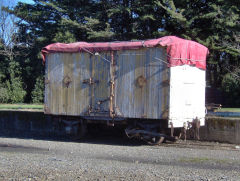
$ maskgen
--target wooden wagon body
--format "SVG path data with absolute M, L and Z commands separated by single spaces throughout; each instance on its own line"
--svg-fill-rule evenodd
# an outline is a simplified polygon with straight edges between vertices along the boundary
M 160 120 L 166 120 L 173 123 L 174 127 L 182 127 L 183 123 L 198 117 L 203 125 L 205 113 L 205 75 L 207 48 L 195 42 L 170 36 L 152 40 L 129 42 L 91 43 L 80 42 L 69 44 L 62 44 L 58 43 L 47 46 L 42 51 L 45 63 L 45 113 L 53 115 L 72 116 L 79 117 L 85 119 L 108 120 L 116 121 L 129 119 Z

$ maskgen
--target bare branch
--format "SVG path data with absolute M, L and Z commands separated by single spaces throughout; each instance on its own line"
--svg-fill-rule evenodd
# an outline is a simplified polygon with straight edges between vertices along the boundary
M 19 44 L 17 37 L 18 28 L 16 24 L 18 20 L 16 16 L 12 14 L 11 14 L 4 9 L 6 7 L 10 9 L 15 5 L 15 1 L 8 1 L 4 0 L 0 2 L 0 39 L 2 43 L 3 47 L 3 50 L 0 51 L 0 53 L 6 56 L 11 60 L 18 54 L 12 50 L 14 50 L 14 47 L 18 46 L 18 42 Z

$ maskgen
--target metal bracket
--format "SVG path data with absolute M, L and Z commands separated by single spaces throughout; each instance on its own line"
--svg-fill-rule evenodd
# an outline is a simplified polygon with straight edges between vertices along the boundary
M 86 84 L 93 85 L 91 84 L 99 83 L 99 80 L 95 80 L 91 77 L 88 79 L 83 80 L 83 83 Z
M 105 102 L 109 101 L 110 99 L 110 97 L 107 98 L 102 100 L 100 100 L 96 103 L 99 105 L 100 105 Z

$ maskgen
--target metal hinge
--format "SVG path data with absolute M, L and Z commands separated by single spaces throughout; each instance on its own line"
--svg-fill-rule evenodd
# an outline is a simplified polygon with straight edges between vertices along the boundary
M 88 79 L 83 80 L 84 85 L 85 84 L 88 84 L 93 85 L 91 84 L 99 83 L 99 80 L 95 80 L 91 77 Z

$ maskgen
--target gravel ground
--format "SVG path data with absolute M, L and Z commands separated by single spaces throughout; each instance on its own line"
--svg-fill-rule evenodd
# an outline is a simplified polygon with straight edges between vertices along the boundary
M 79 143 L 67 141 L 47 140 L 27 139 L 0 137 L 0 180 L 94 180 L 185 180 L 240 180 L 240 149 L 234 145 L 190 141 L 171 144 L 163 144 L 160 146 L 149 146 L 122 139 L 105 137 L 106 138 L 89 139 Z

